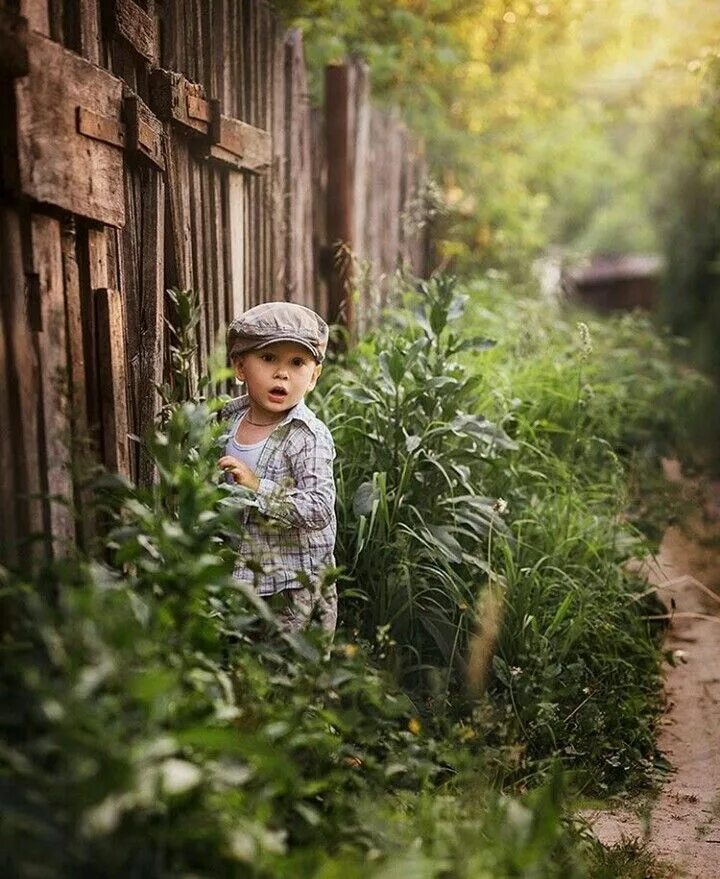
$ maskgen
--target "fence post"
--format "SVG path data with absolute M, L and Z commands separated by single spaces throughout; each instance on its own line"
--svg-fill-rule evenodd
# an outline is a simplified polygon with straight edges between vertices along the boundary
M 325 115 L 327 170 L 326 230 L 330 254 L 328 273 L 328 315 L 330 322 L 337 322 L 349 327 L 353 327 L 354 319 L 350 286 L 352 279 L 352 263 L 350 256 L 353 246 L 353 183 L 351 169 L 350 115 L 351 101 L 352 70 L 349 64 L 326 66 L 325 77 Z

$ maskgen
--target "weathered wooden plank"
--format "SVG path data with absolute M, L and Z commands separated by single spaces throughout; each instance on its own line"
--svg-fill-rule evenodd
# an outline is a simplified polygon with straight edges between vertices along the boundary
M 15 14 L 4 8 L 0 8 L 0 79 L 12 79 L 27 75 L 29 70 L 29 61 L 27 44 L 28 36 L 28 23 L 26 18 Z
M 78 0 L 79 30 L 79 50 L 81 55 L 93 63 L 99 65 L 102 57 L 102 44 L 98 0 Z
M 284 201 L 286 189 L 285 123 L 286 103 L 285 58 L 285 43 L 278 24 L 273 16 L 271 20 L 272 25 L 271 64 L 271 81 L 269 90 L 271 95 L 270 116 L 268 129 L 272 137 L 272 163 L 269 182 L 269 270 L 273 288 L 286 299 L 286 263 L 285 259 L 286 215 Z
M 150 75 L 150 105 L 153 112 L 163 121 L 172 121 L 184 127 L 188 133 L 206 135 L 209 127 L 210 107 L 204 88 L 199 84 L 189 82 L 182 74 L 162 69 L 154 69 Z
M 329 297 L 330 321 L 353 326 L 352 299 L 347 294 L 351 278 L 351 264 L 347 257 L 348 249 L 352 249 L 354 237 L 352 225 L 353 215 L 352 203 L 353 191 L 351 169 L 350 117 L 351 93 L 351 68 L 347 65 L 333 65 L 327 67 L 325 73 L 325 112 L 327 171 L 327 243 L 331 249 L 332 259 L 328 287 Z
M 227 176 L 222 169 L 211 169 L 211 207 L 213 231 L 213 258 L 216 281 L 216 289 L 215 293 L 216 307 L 215 322 L 213 328 L 214 336 L 218 342 L 222 344 L 223 339 L 218 339 L 218 333 L 225 330 L 229 321 L 227 310 L 227 280 L 226 261 L 224 251 L 224 229 L 226 220 L 223 208 L 223 192 Z
M 168 236 L 170 260 L 168 267 L 169 283 L 185 289 L 193 286 L 190 213 L 189 157 L 187 144 L 171 131 L 168 136 L 168 145 L 166 165 L 167 170 L 168 212 L 169 225 Z
M 95 300 L 95 290 L 107 287 L 109 276 L 107 234 L 104 228 L 91 228 L 81 227 L 78 231 L 78 247 L 81 288 L 81 312 L 85 371 L 88 431 L 93 448 L 99 458 L 102 454 L 102 424 L 100 400 L 99 349 Z
M 272 147 L 270 135 L 272 131 L 272 100 L 273 96 L 272 81 L 273 68 L 271 46 L 273 37 L 272 32 L 273 21 L 268 6 L 263 3 L 258 6 L 259 23 L 258 31 L 261 84 L 260 115 L 261 125 L 268 133 L 270 159 L 272 162 Z M 275 299 L 282 299 L 283 291 L 275 285 L 272 262 L 273 228 L 272 181 L 270 175 L 266 175 L 260 186 L 262 195 L 261 232 L 261 260 L 262 287 Z
M 149 108 L 137 95 L 127 94 L 124 99 L 123 105 L 125 122 L 125 143 L 126 149 L 149 160 L 160 170 L 164 170 L 164 158 L 162 142 L 163 138 L 163 130 L 162 123 L 154 115 Z
M 0 497 L 3 501 L 0 505 L 0 564 L 15 567 L 18 561 L 18 542 L 20 535 L 18 531 L 17 501 L 16 468 L 12 439 L 13 415 L 10 404 L 9 388 L 13 373 L 13 365 L 10 361 L 10 351 L 6 338 L 4 311 L 0 308 Z M 6 272 L 0 274 L 0 290 L 5 291 Z M 0 263 L 4 263 L 6 259 L 5 251 L 0 247 Z
M 63 0 L 48 0 L 50 32 L 50 37 L 58 43 L 66 44 L 65 33 L 65 13 Z M 71 45 L 67 48 L 73 48 Z
M 90 493 L 83 483 L 93 461 L 88 433 L 86 371 L 83 337 L 81 294 L 81 272 L 78 260 L 78 243 L 75 220 L 71 218 L 62 222 L 61 237 L 62 257 L 67 333 L 67 344 L 69 379 L 69 390 L 75 506 L 77 510 L 76 525 L 76 534 L 79 544 L 86 548 L 95 532 L 94 522 L 90 507 Z
M 259 3 L 250 1 L 250 33 L 248 34 L 250 50 L 249 65 L 249 75 L 251 87 L 250 115 L 247 121 L 259 127 L 262 127 L 260 106 L 261 98 L 261 85 L 260 81 L 261 67 L 259 52 L 259 38 L 260 34 L 259 21 Z
M 121 284 L 115 283 L 111 287 L 122 291 L 125 306 L 123 311 L 128 383 L 127 390 L 129 431 L 138 434 L 138 415 L 139 397 L 146 389 L 139 386 L 138 378 L 139 368 L 139 345 L 142 329 L 140 314 L 143 293 L 141 277 L 143 254 L 143 232 L 141 218 L 142 188 L 144 181 L 142 167 L 127 167 L 125 178 L 126 223 L 117 242 L 117 259 L 122 268 L 118 273 L 122 278 Z M 129 469 L 132 480 L 137 481 L 139 449 L 132 441 L 129 445 Z
M 155 21 L 133 0 L 113 0 L 113 20 L 115 30 L 118 36 L 122 37 L 135 52 L 152 64 L 157 63 L 157 37 Z
M 231 48 L 232 32 L 231 5 L 230 0 L 217 0 L 213 5 L 213 39 L 215 56 L 214 56 L 213 79 L 211 83 L 211 94 L 218 95 L 225 113 L 230 116 L 236 116 L 231 88 Z
M 40 420 L 41 394 L 37 337 L 28 320 L 28 291 L 24 272 L 23 239 L 20 216 L 16 210 L 7 205 L 0 205 L 0 274 L 2 294 L 0 304 L 5 334 L 7 384 L 5 389 L 10 416 L 8 421 L 14 466 L 15 497 L 10 506 L 17 523 L 16 534 L 22 545 L 18 545 L 17 556 L 20 565 L 29 568 L 44 552 L 44 544 L 35 540 L 28 549 L 24 543 L 28 538 L 46 533 L 41 474 L 45 463 L 40 454 L 40 440 L 42 428 Z
M 329 320 L 329 311 L 327 285 L 327 261 L 326 206 L 327 163 L 325 157 L 326 143 L 323 110 L 319 108 L 310 108 L 311 163 L 312 183 L 312 233 L 314 309 L 325 318 Z
M 197 58 L 196 60 L 197 35 L 195 32 L 195 4 L 196 0 L 176 0 L 184 6 L 184 35 L 185 41 L 183 65 L 180 69 L 190 80 L 198 82 Z
M 359 61 L 353 61 L 352 145 L 353 201 L 353 229 L 354 233 L 353 248 L 356 259 L 361 262 L 365 257 L 364 232 L 367 227 L 366 216 L 366 191 L 372 180 L 372 168 L 368 165 L 369 155 L 370 91 L 368 66 L 364 63 Z
M 229 305 L 230 319 L 239 316 L 246 308 L 246 281 L 245 266 L 246 242 L 247 238 L 245 227 L 246 217 L 245 194 L 245 182 L 242 174 L 230 172 L 228 176 L 228 211 L 227 234 L 227 249 L 230 255 L 230 301 Z
M 151 427 L 161 404 L 157 387 L 163 378 L 164 242 L 164 178 L 152 168 L 138 168 L 132 175 L 132 214 L 124 231 L 124 261 L 126 266 L 125 287 L 125 326 L 127 342 L 126 358 L 130 368 L 128 389 L 130 400 L 130 426 L 133 433 L 143 437 Z M 151 483 L 154 474 L 152 462 L 133 444 L 130 458 L 132 475 L 142 484 Z M 129 235 L 131 225 L 135 231 Z
M 115 77 L 44 37 L 31 33 L 29 39 L 30 72 L 28 76 L 15 82 L 18 125 L 18 156 L 20 184 L 23 193 L 42 203 L 48 203 L 85 217 L 118 226 L 124 223 L 124 209 L 122 193 L 123 155 L 119 147 L 79 134 L 76 108 L 119 121 L 122 84 Z
M 311 152 L 312 134 L 307 82 L 303 54 L 302 37 L 300 31 L 290 31 L 286 39 L 285 48 L 285 77 L 286 81 L 285 122 L 286 182 L 285 208 L 286 250 L 286 295 L 294 300 L 313 307 L 313 172 Z
M 95 291 L 96 317 L 97 321 L 100 389 L 102 416 L 103 446 L 103 457 L 105 465 L 112 471 L 129 477 L 128 418 L 126 393 L 127 383 L 122 294 L 118 291 L 110 288 L 100 288 Z
M 201 172 L 200 163 L 191 157 L 190 164 L 190 198 L 191 220 L 191 235 L 194 288 L 202 305 L 198 330 L 198 348 L 200 372 L 204 372 L 207 362 L 206 304 L 208 292 L 206 288 L 205 257 L 203 242 Z
M 217 15 L 216 2 L 212 3 L 197 3 L 198 28 L 201 38 L 196 50 L 199 56 L 200 71 L 198 79 L 205 87 L 208 93 L 213 96 L 218 96 L 216 71 L 217 65 L 215 41 L 215 32 L 213 26 L 213 16 Z
M 50 36 L 50 18 L 48 0 L 20 0 L 20 14 L 27 19 L 29 29 L 33 31 L 46 36 Z
M 214 267 L 214 252 L 211 207 L 210 201 L 211 197 L 209 180 L 211 169 L 206 164 L 199 167 L 199 179 L 201 196 L 198 213 L 200 240 L 204 256 L 203 265 L 203 284 L 205 292 L 205 342 L 208 355 L 212 353 L 214 345 L 215 299 L 217 294 Z
M 207 154 L 210 157 L 242 170 L 257 172 L 263 171 L 270 167 L 272 160 L 272 144 L 270 132 L 224 115 L 220 111 L 220 102 L 214 99 L 211 103 L 211 115 L 209 135 L 212 142 Z
M 238 82 L 243 92 L 243 102 L 241 118 L 245 121 L 253 124 L 256 120 L 254 109 L 255 96 L 254 91 L 253 74 L 255 70 L 255 60 L 253 38 L 253 28 L 254 24 L 252 12 L 253 3 L 248 0 L 243 0 L 242 5 L 242 66 L 239 72 Z
M 69 409 L 69 383 L 64 286 L 60 221 L 44 215 L 34 214 L 31 219 L 32 255 L 34 268 L 39 278 L 39 285 L 42 329 L 38 336 L 42 385 L 43 438 L 41 451 L 48 495 L 50 536 L 55 557 L 64 556 L 75 539 L 71 469 L 71 453 L 72 437 Z

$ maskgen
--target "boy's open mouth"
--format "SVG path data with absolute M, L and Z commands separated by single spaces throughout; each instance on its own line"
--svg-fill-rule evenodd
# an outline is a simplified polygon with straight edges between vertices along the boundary
M 275 386 L 270 389 L 269 394 L 270 397 L 280 400 L 284 399 L 287 395 L 287 390 L 280 386 Z

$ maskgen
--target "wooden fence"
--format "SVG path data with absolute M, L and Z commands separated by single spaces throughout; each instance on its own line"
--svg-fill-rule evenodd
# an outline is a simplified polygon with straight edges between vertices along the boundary
M 324 110 L 310 110 L 300 33 L 284 33 L 269 6 L 257 0 L 14 0 L 0 0 L 0 561 L 16 562 L 25 538 L 38 534 L 35 553 L 59 552 L 67 542 L 87 540 L 93 524 L 72 512 L 83 507 L 70 467 L 71 453 L 87 438 L 94 455 L 110 469 L 146 483 L 153 475 L 132 435 L 142 436 L 159 409 L 156 388 L 166 373 L 166 288 L 173 286 L 196 289 L 202 305 L 197 369 L 202 370 L 231 317 L 257 302 L 282 298 L 310 305 L 331 319 L 366 324 L 370 305 L 366 283 L 355 313 L 348 292 L 353 281 L 352 262 L 334 259 L 341 242 L 370 264 L 377 280 L 403 264 L 424 274 L 427 251 L 424 230 L 408 227 L 408 208 L 424 184 L 424 161 L 396 117 L 370 107 L 366 71 L 355 63 L 328 69 Z

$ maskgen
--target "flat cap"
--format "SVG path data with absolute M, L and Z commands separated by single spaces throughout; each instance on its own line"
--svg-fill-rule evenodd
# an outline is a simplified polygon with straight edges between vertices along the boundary
M 327 323 L 314 311 L 304 306 L 294 303 L 276 301 L 260 304 L 250 309 L 231 322 L 227 335 L 227 343 L 229 356 L 264 347 L 276 342 L 289 341 L 298 343 L 309 350 L 317 362 L 323 362 L 327 346 L 329 331 Z

